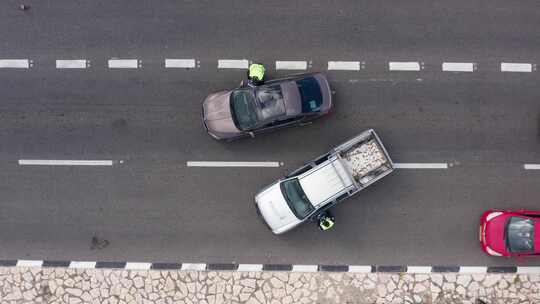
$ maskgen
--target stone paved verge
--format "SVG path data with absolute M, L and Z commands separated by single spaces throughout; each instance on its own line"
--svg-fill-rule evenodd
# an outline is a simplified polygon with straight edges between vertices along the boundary
M 79 269 L 59 267 L 0 267 L 0 303 L 5 304 L 61 303 L 74 304 L 90 303 L 117 304 L 139 303 L 144 304 L 200 303 L 205 304 L 232 303 L 262 304 L 321 303 L 371 304 L 382 303 L 416 303 L 473 304 L 478 297 L 489 304 L 540 303 L 540 274 L 495 274 L 428 273 L 422 274 L 400 273 L 297 272 L 265 271 L 247 272 L 235 271 L 132 270 L 120 269 Z

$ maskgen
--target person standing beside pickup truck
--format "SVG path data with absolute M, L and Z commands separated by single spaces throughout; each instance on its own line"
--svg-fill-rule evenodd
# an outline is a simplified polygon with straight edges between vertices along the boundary
M 328 211 L 327 211 L 323 213 L 319 216 L 318 227 L 323 231 L 327 231 L 333 228 L 333 227 L 335 223 L 335 219 L 333 215 Z

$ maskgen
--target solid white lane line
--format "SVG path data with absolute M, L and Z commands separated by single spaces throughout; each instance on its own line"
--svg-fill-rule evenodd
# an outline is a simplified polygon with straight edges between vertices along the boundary
M 530 63 L 503 63 L 505 62 L 501 63 L 501 72 L 532 72 L 534 66 Z
M 292 265 L 292 271 L 295 272 L 317 272 L 318 270 L 318 266 L 316 265 Z
M 520 274 L 540 274 L 540 267 L 531 266 L 523 267 L 518 266 L 517 269 L 517 273 Z
M 85 69 L 87 66 L 87 61 L 84 59 L 80 59 L 76 60 L 56 60 L 56 68 L 59 69 Z
M 277 167 L 281 166 L 279 162 L 245 162 L 223 161 L 188 161 L 187 164 L 188 167 Z
M 0 59 L 0 68 L 24 68 L 28 69 L 30 66 L 30 61 L 27 59 Z
M 165 59 L 165 67 L 168 68 L 195 68 L 196 66 L 196 60 L 194 59 Z
M 27 159 L 22 159 L 18 161 L 19 165 L 32 165 L 55 166 L 113 166 L 115 161 L 111 160 L 49 160 Z
M 248 69 L 249 65 L 249 61 L 246 59 L 237 60 L 225 59 L 221 59 L 219 60 L 218 61 L 218 69 Z
M 263 265 L 261 264 L 239 264 L 238 267 L 237 271 L 242 272 L 257 272 L 262 271 L 263 267 Z
M 108 59 L 108 64 L 109 68 L 133 68 L 135 69 L 139 67 L 138 60 L 136 59 L 110 59 L 109 61 Z
M 275 62 L 276 66 L 276 70 L 306 70 L 307 68 L 307 62 L 305 61 L 277 61 Z
M 89 269 L 91 269 L 95 268 L 96 264 L 96 262 L 84 261 L 71 261 L 69 265 L 69 268 Z
M 372 271 L 372 266 L 365 266 L 353 265 L 349 265 L 349 269 L 348 272 L 355 273 L 371 273 Z
M 398 169 L 448 169 L 448 164 L 446 163 L 394 163 L 394 167 Z
M 151 268 L 151 263 L 130 262 L 127 262 L 125 266 L 125 269 L 132 270 L 147 270 Z
M 444 62 L 442 65 L 442 71 L 461 72 L 473 72 L 474 70 L 474 63 L 456 62 Z
M 18 260 L 16 266 L 19 267 L 41 267 L 43 263 L 43 261 L 41 260 Z
M 359 71 L 360 69 L 360 62 L 358 61 L 329 61 L 328 64 L 328 70 L 348 70 Z
M 407 273 L 431 273 L 432 267 L 430 266 L 407 266 Z
M 419 62 L 389 62 L 389 70 L 394 71 L 420 71 L 421 67 Z
M 204 263 L 182 263 L 181 270 L 184 271 L 205 271 L 206 269 L 206 264 Z
M 524 164 L 524 169 L 527 170 L 540 170 L 540 164 Z
M 461 266 L 459 270 L 459 273 L 466 273 L 470 274 L 477 273 L 487 273 L 487 267 L 481 266 Z

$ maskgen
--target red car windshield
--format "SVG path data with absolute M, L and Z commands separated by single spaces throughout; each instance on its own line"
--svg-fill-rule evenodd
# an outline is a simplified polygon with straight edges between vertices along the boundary
M 505 230 L 505 238 L 506 246 L 509 252 L 514 253 L 530 253 L 534 252 L 534 220 L 518 216 L 512 216 L 507 219 Z

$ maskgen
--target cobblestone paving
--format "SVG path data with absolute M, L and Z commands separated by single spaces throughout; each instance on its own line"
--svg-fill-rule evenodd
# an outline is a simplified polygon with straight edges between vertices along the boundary
M 125 270 L 48 268 L 0 267 L 0 304 L 37 303 L 59 303 L 78 304 L 82 303 L 117 304 L 137 303 L 148 304 L 197 303 L 206 304 L 229 303 L 270 304 L 313 303 L 343 303 L 347 304 L 406 303 L 473 303 L 479 297 L 489 304 L 498 303 L 540 303 L 540 275 L 496 274 L 444 274 L 328 273 L 260 272 L 169 271 L 149 270 L 141 271 Z

